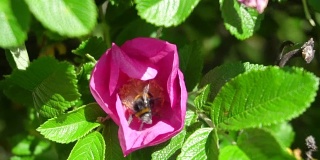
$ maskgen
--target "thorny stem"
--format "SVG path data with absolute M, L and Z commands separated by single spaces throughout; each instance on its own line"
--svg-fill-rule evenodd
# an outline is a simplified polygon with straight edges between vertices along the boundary
M 284 54 L 283 53 L 285 47 L 289 45 L 292 46 L 293 46 L 293 43 L 289 41 L 283 43 L 281 47 L 281 52 L 278 61 L 278 65 L 279 67 L 283 67 L 292 57 L 301 56 L 302 56 L 307 63 L 310 63 L 314 57 L 315 50 L 313 50 L 314 46 L 314 43 L 313 38 L 310 38 L 309 41 L 308 41 L 301 46 L 300 48 L 296 49 L 295 49 Z
M 205 114 L 201 113 L 198 113 L 198 115 L 201 119 L 207 123 L 207 125 L 211 127 L 211 128 L 215 128 L 214 124 L 213 123 L 210 118 L 208 118 Z
M 195 114 L 196 112 L 199 118 L 200 118 L 205 122 L 206 122 L 207 125 L 214 129 L 215 127 L 215 126 L 210 118 L 206 115 L 205 114 L 198 111 L 197 110 L 195 106 L 189 101 L 188 102 L 188 108 L 195 112 Z

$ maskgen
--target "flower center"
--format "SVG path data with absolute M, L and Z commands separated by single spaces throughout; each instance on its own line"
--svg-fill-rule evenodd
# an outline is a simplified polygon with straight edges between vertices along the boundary
M 131 79 L 121 87 L 119 91 L 119 96 L 123 105 L 126 109 L 126 114 L 129 114 L 128 119 L 129 126 L 134 117 L 132 116 L 136 117 L 141 124 L 140 129 L 141 129 L 143 124 L 152 124 L 152 116 L 154 115 L 158 115 L 159 112 L 164 103 L 163 89 L 159 85 L 155 80 L 144 81 L 136 79 Z

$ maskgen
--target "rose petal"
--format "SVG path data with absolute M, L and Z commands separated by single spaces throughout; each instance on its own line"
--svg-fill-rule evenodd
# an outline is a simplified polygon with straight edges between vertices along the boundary
M 260 14 L 263 13 L 264 9 L 267 7 L 268 1 L 269 0 L 239 0 L 237 1 L 243 4 L 248 7 L 253 8 L 255 8 Z
M 117 45 L 113 44 L 112 47 L 111 51 L 112 57 L 112 61 L 117 63 L 117 66 L 119 66 L 120 70 L 128 75 L 129 77 L 144 80 L 148 80 L 154 78 L 157 74 L 157 70 L 156 70 L 154 65 L 145 60 L 138 60 L 131 58 L 118 47 Z

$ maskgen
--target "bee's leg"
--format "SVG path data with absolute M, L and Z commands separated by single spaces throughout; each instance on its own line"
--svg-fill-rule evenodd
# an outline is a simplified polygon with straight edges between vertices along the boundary
M 110 117 L 108 114 L 106 117 L 97 117 L 97 118 L 96 122 L 101 123 L 102 123 L 107 120 L 111 118 Z
M 143 127 L 143 124 L 145 123 L 141 123 L 139 129 L 139 131 L 141 131 Z
M 133 115 L 131 114 L 128 119 L 128 124 L 130 125 L 133 119 Z

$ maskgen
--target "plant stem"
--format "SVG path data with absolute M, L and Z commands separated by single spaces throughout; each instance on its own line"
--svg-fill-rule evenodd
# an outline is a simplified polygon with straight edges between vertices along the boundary
M 315 22 L 314 21 L 311 17 L 307 4 L 306 0 L 302 0 L 304 10 L 306 17 L 311 25 L 314 27 L 315 26 Z

